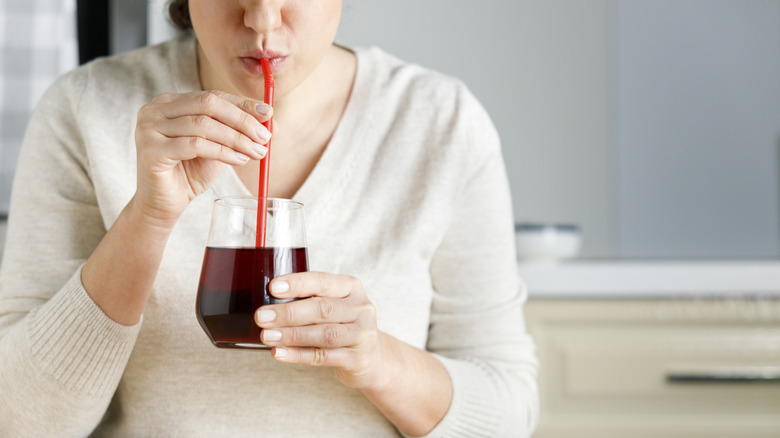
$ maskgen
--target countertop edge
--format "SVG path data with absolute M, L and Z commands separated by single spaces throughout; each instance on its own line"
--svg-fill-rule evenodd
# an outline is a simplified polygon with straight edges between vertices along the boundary
M 780 261 L 769 260 L 741 261 L 575 261 L 547 264 L 518 263 L 518 271 L 528 289 L 530 298 L 616 298 L 649 299 L 692 297 L 722 297 L 743 298 L 748 297 L 765 298 L 780 297 Z

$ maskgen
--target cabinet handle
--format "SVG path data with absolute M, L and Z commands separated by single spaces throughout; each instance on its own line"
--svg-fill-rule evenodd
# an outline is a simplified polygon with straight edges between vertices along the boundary
M 726 367 L 700 370 L 695 369 L 671 371 L 666 374 L 666 381 L 669 383 L 780 383 L 780 367 L 739 367 L 725 368 Z

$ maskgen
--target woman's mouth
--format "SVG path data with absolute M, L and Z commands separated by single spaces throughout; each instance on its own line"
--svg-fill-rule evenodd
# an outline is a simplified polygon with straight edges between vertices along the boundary
M 249 73 L 253 75 L 262 75 L 262 69 L 260 60 L 262 56 L 257 57 L 253 56 L 245 56 L 239 58 Z M 276 74 L 280 70 L 282 65 L 286 58 L 286 56 L 275 56 L 271 57 L 268 57 L 272 74 Z

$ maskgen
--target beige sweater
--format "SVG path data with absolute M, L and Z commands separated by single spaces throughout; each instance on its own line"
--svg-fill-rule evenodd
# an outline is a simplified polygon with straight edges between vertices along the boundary
M 228 165 L 212 188 L 191 203 L 172 233 L 142 321 L 130 328 L 113 322 L 91 301 L 80 281 L 80 268 L 136 190 L 136 159 L 133 135 L 137 110 L 159 93 L 199 90 L 193 37 L 184 38 L 91 63 L 60 78 L 43 97 L 28 128 L 14 183 L 7 241 L 0 278 L 0 436 L 165 436 L 380 437 L 400 434 L 360 392 L 340 385 L 330 369 L 276 363 L 267 352 L 215 349 L 195 318 L 195 298 L 213 201 L 219 196 L 249 193 Z M 528 436 L 538 417 L 535 348 L 524 327 L 522 307 L 526 294 L 515 272 L 511 202 L 498 137 L 483 108 L 459 81 L 402 62 L 376 49 L 359 49 L 357 78 L 347 110 L 319 163 L 294 198 L 306 204 L 310 269 L 349 274 L 360 278 L 378 311 L 378 328 L 408 343 L 435 353 L 447 368 L 454 386 L 454 399 L 447 414 L 430 437 Z

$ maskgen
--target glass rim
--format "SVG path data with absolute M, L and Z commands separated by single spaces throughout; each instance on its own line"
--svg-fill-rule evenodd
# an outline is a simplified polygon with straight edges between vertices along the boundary
M 239 208 L 254 210 L 258 210 L 259 200 L 261 197 L 249 195 L 237 195 L 235 196 L 226 196 L 215 199 L 214 203 L 219 206 Z M 299 209 L 304 207 L 302 202 L 289 199 L 273 197 L 266 197 L 265 199 L 272 202 L 267 203 L 266 208 L 268 210 L 272 210 L 276 208 Z M 253 204 L 247 204 L 247 202 L 253 202 Z M 279 207 L 276 206 L 280 203 Z

